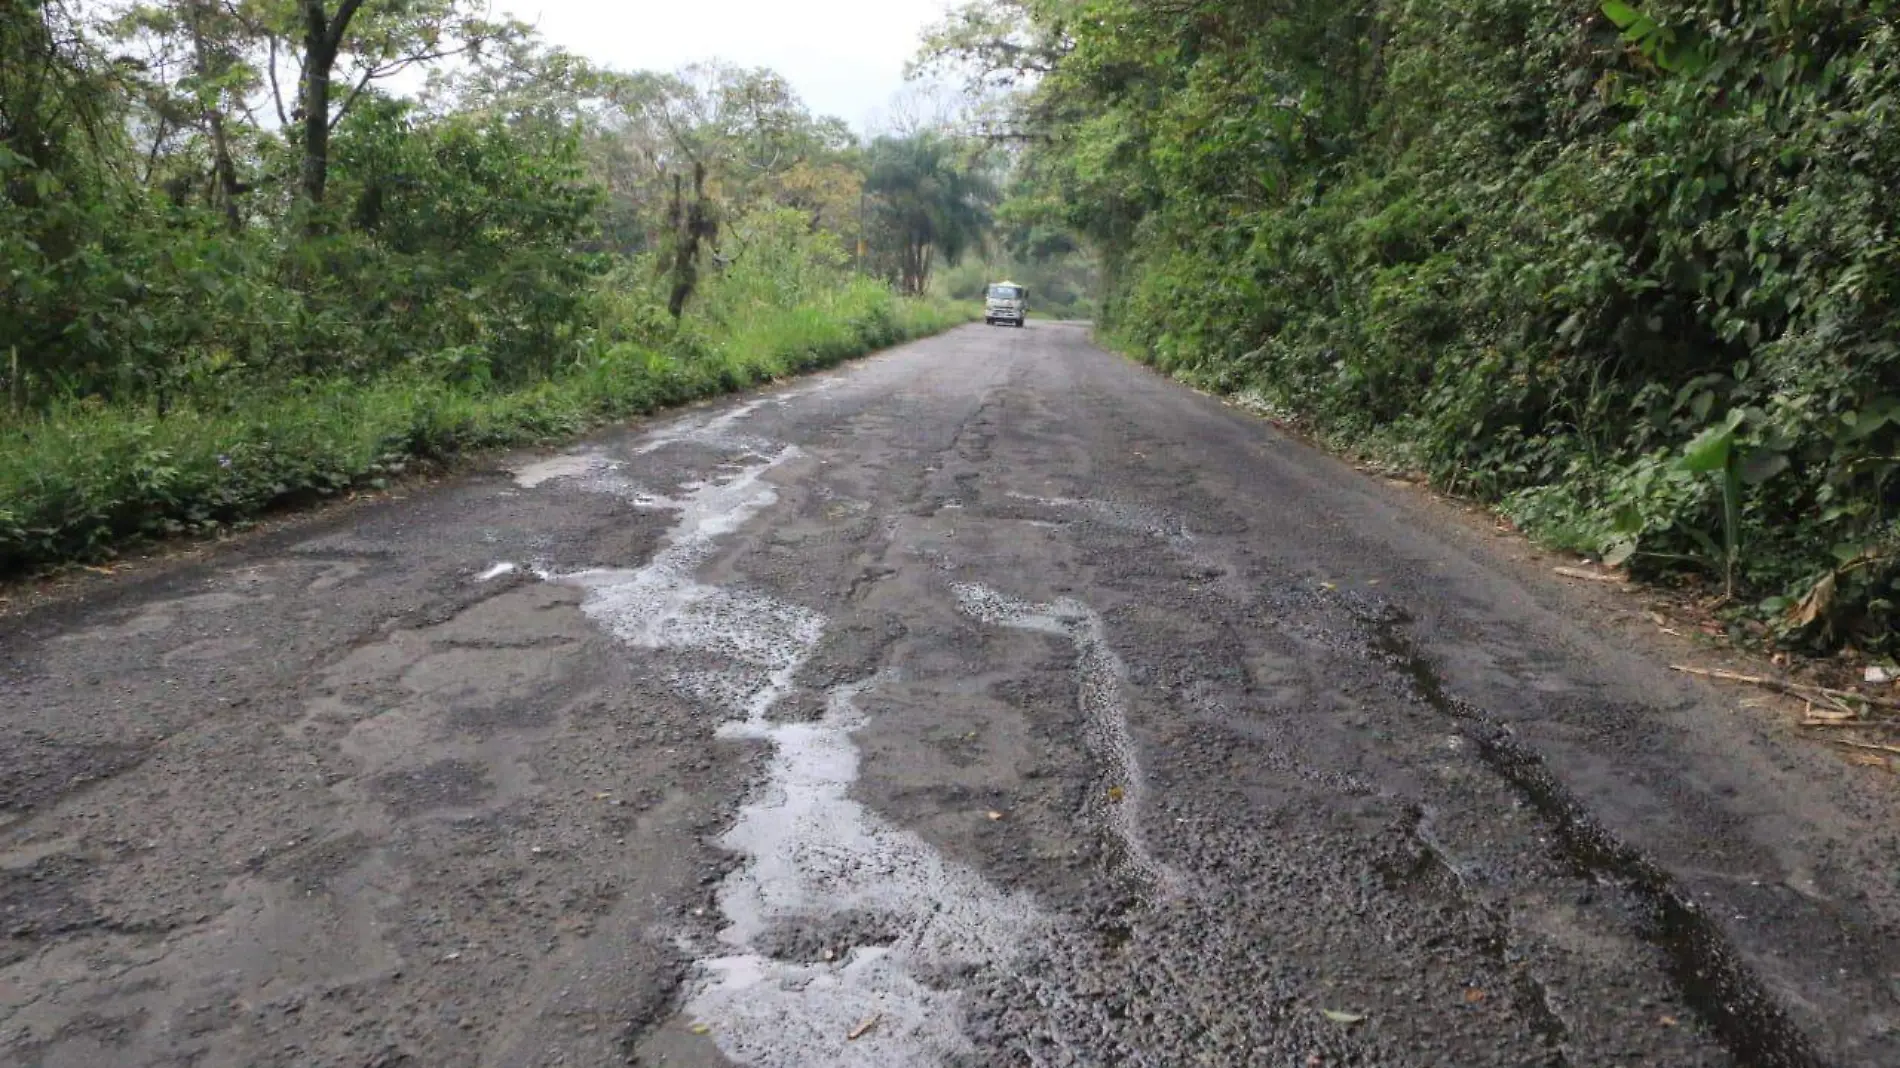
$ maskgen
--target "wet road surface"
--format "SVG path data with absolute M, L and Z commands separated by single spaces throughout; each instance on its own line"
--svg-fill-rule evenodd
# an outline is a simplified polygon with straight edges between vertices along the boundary
M 1039 323 L 1024 331 L 971 327 L 753 397 L 730 400 L 290 529 L 0 622 L 0 1064 L 28 1066 L 760 1065 L 1767 1066 L 1900 1066 L 1900 910 L 1891 788 L 1789 738 L 1768 716 L 1696 684 L 1440 508 L 1349 470 L 1241 414 L 1092 348 L 1082 328 Z

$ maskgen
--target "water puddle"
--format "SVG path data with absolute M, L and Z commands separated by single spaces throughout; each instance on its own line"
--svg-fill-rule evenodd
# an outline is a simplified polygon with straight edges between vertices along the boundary
M 1125 700 L 1126 668 L 1107 641 L 1105 626 L 1099 614 L 1081 602 L 1065 599 L 1046 604 L 1022 603 L 975 584 L 957 584 L 952 587 L 961 611 L 983 623 L 1063 636 L 1076 645 L 1079 701 L 1086 725 L 1084 742 L 1106 771 L 1096 804 L 1102 817 L 1122 847 L 1129 864 L 1166 899 L 1182 895 L 1184 879 L 1152 854 L 1139 822 L 1146 789 L 1136 748 L 1129 733 Z
M 720 478 L 687 484 L 672 496 L 632 494 L 634 505 L 677 514 L 658 551 L 643 567 L 538 574 L 585 591 L 581 610 L 617 640 L 634 649 L 688 653 L 689 667 L 667 668 L 670 683 L 701 706 L 726 718 L 717 736 L 769 745 L 769 774 L 718 842 L 744 859 L 716 890 L 723 925 L 714 946 L 701 956 L 684 1010 L 733 1061 L 770 1068 L 818 1064 L 871 1068 L 938 1065 L 971 1055 L 954 977 L 1005 964 L 1045 938 L 1052 925 L 1027 896 L 998 891 L 971 870 L 949 863 L 920 838 L 877 817 L 848 796 L 861 768 L 853 733 L 865 720 L 857 702 L 876 679 L 831 690 L 824 715 L 815 722 L 774 722 L 768 716 L 822 640 L 827 620 L 815 611 L 756 592 L 707 584 L 696 576 L 720 543 L 778 500 L 767 474 L 801 453 L 789 445 L 727 468 Z M 848 946 L 838 959 L 805 960 L 777 949 L 870 915 L 880 935 Z M 648 437 L 639 452 L 684 439 L 708 440 L 763 402 L 754 402 L 709 420 Z M 625 483 L 590 479 L 591 489 L 628 495 Z M 569 470 L 591 477 L 600 467 L 577 465 Z
M 717 899 L 727 924 L 718 937 L 731 952 L 699 962 L 712 979 L 687 1000 L 686 1012 L 709 1028 L 724 1053 L 746 1063 L 781 1068 L 818 1064 L 862 1067 L 938 1065 L 970 1052 L 955 991 L 934 988 L 927 978 L 1003 965 L 1046 936 L 1051 926 L 1026 895 L 1004 894 L 967 869 L 948 863 L 917 836 L 884 822 L 848 796 L 859 773 L 859 753 L 851 735 L 865 720 L 856 703 L 869 681 L 832 690 L 822 719 L 806 723 L 771 723 L 760 715 L 723 725 L 720 736 L 765 741 L 774 748 L 767 783 L 719 842 L 747 859 L 722 885 Z M 778 929 L 795 925 L 825 926 L 826 921 L 859 914 L 877 915 L 896 936 L 889 944 L 854 946 L 836 963 L 776 959 L 760 949 Z M 849 1037 L 875 1017 L 876 1024 L 854 1039 Z
M 532 462 L 514 469 L 513 473 L 516 484 L 524 488 L 534 488 L 551 481 L 578 477 L 595 473 L 612 466 L 612 461 L 604 455 L 596 452 L 584 452 L 555 456 Z
M 1081 511 L 1092 515 L 1098 522 L 1115 529 L 1147 536 L 1163 542 L 1178 551 L 1188 552 L 1195 543 L 1194 535 L 1179 517 L 1143 506 L 1092 498 L 1044 497 L 1012 492 L 1007 496 L 1053 510 Z
M 824 617 L 808 609 L 744 590 L 728 589 L 697 581 L 695 571 L 716 549 L 719 540 L 777 501 L 777 491 L 763 476 L 799 453 L 795 447 L 787 447 L 720 480 L 690 483 L 678 497 L 638 496 L 634 503 L 643 508 L 674 510 L 678 517 L 650 562 L 637 569 L 594 569 L 550 576 L 553 581 L 585 589 L 582 611 L 625 645 L 654 650 L 690 650 L 718 656 L 728 667 L 718 672 L 682 671 L 673 674 L 674 683 L 697 699 L 733 715 L 749 717 L 763 713 L 783 695 L 797 669 L 816 647 L 823 633 Z
M 758 439 L 736 439 L 731 432 L 736 425 L 764 407 L 782 407 L 794 399 L 829 388 L 833 384 L 827 380 L 814 384 L 745 402 L 710 416 L 681 418 L 647 433 L 632 450 L 633 455 L 645 455 L 674 444 L 684 443 L 714 446 L 734 446 L 756 447 L 764 445 Z

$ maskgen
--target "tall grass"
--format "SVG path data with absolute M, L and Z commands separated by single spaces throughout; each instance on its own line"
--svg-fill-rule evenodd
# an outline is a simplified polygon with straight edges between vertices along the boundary
M 293 506 L 356 488 L 378 488 L 416 462 L 447 460 L 472 450 L 556 440 L 600 423 L 818 368 L 962 322 L 970 313 L 944 304 L 901 300 L 874 283 L 848 282 L 785 305 L 756 300 L 720 320 L 693 317 L 662 339 L 598 341 L 546 380 L 515 390 L 448 381 L 419 369 L 365 383 L 339 379 L 274 391 L 187 401 L 160 418 L 147 411 L 73 402 L 0 430 L 0 576 L 108 557 L 129 542 L 219 529 L 276 508 Z

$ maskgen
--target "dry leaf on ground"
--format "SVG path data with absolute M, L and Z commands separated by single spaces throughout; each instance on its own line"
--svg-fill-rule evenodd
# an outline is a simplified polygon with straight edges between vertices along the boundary
M 1367 1018 L 1362 1014 L 1327 1009 L 1323 1009 L 1322 1013 L 1325 1018 L 1333 1022 L 1345 1025 L 1352 1025 L 1363 1021 Z

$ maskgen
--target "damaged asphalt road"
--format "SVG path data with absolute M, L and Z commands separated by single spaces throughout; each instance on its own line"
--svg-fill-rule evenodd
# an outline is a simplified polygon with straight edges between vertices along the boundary
M 1039 323 L 1024 331 L 962 330 L 832 372 L 281 532 L 0 622 L 0 1063 L 24 1066 L 921 1065 L 1868 1066 L 1900 1065 L 1900 894 L 1891 792 L 1667 666 L 1435 508 L 1372 481 L 1241 414 L 1090 347 L 1082 328 Z

